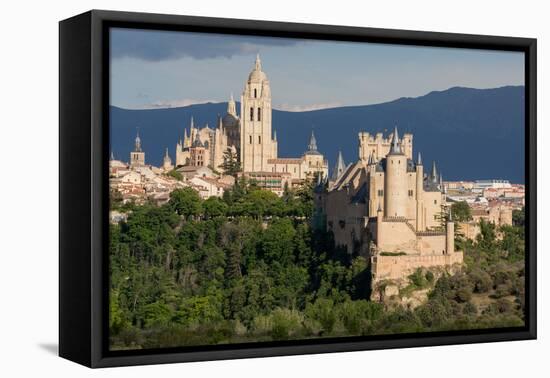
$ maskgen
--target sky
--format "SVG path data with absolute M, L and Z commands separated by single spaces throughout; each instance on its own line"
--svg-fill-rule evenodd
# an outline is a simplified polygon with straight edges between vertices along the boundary
M 263 70 L 269 78 L 272 92 L 273 109 L 301 111 L 352 105 L 363 105 L 381 103 L 404 97 L 416 97 L 457 86 L 476 88 L 494 88 L 509 85 L 524 85 L 524 66 L 523 53 L 451 48 L 392 45 L 350 42 L 326 41 L 249 36 L 234 36 L 215 34 L 159 31 L 115 28 L 111 30 L 111 105 L 129 109 L 165 108 L 210 102 L 226 102 L 232 93 L 238 101 L 248 75 L 253 68 L 256 54 L 260 54 Z

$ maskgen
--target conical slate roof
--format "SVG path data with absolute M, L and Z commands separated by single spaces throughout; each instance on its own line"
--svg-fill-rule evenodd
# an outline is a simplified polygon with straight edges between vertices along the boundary
M 317 149 L 317 144 L 315 136 L 313 130 L 310 137 L 309 145 L 308 143 L 308 149 L 306 152 L 306 154 L 311 155 L 316 155 L 320 154 Z
M 393 135 L 391 144 L 390 155 L 398 155 L 403 154 L 400 143 L 399 138 L 397 127 L 395 127 Z
M 345 170 L 346 166 L 343 159 L 341 151 L 339 151 L 338 157 L 335 166 L 331 177 L 332 181 L 336 181 Z

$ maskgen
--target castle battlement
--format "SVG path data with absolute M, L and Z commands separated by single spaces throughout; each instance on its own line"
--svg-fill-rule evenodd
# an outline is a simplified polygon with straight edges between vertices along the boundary
M 371 134 L 368 132 L 363 131 L 358 133 L 359 143 L 359 159 L 364 162 L 366 162 L 372 157 L 377 161 L 381 160 L 389 153 L 393 137 L 393 133 L 389 133 L 386 137 L 381 133 Z M 410 133 L 405 133 L 400 140 L 401 149 L 408 159 L 412 159 L 413 143 L 413 135 Z

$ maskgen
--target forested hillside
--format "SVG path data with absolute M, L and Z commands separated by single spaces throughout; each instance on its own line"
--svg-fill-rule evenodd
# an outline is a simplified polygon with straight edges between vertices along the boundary
M 411 276 L 408 291 L 427 287 L 430 291 L 427 302 L 411 310 L 397 304 L 371 302 L 368 263 L 364 257 L 349 254 L 335 246 L 330 233 L 312 230 L 309 223 L 313 207 L 311 186 L 294 193 L 287 191 L 282 198 L 244 182 L 239 183 L 221 199 L 213 197 L 202 201 L 193 189 L 175 190 L 164 206 L 120 204 L 114 196 L 111 200 L 111 207 L 129 214 L 127 221 L 110 227 L 110 344 L 112 349 L 128 349 L 362 335 L 516 326 L 523 326 L 524 290 L 524 236 L 521 214 L 516 214 L 515 226 L 498 229 L 483 223 L 481 236 L 474 242 L 459 241 L 457 247 L 465 251 L 466 266 L 461 272 L 451 275 L 419 270 Z

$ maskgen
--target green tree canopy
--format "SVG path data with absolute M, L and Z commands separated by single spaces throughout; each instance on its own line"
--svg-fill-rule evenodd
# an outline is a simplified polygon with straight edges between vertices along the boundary
M 454 221 L 462 222 L 469 221 L 472 219 L 471 210 L 468 204 L 464 201 L 459 201 L 461 202 L 457 202 L 453 203 L 451 207 L 452 217 Z
M 200 214 L 202 206 L 201 205 L 201 199 L 198 194 L 194 189 L 190 188 L 185 188 L 181 189 L 176 189 L 170 193 L 170 197 L 169 204 L 173 210 L 177 212 L 180 215 L 187 218 L 191 216 L 196 216 Z

